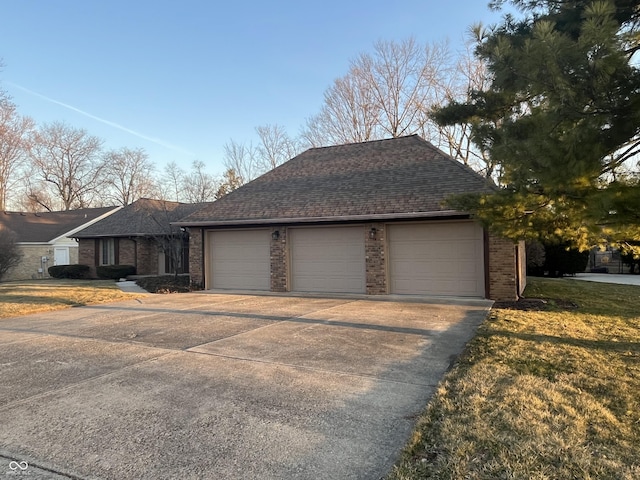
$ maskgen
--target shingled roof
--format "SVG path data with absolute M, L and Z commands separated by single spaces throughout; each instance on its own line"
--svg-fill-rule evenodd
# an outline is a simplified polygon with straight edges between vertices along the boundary
M 101 217 L 117 208 L 113 207 L 93 208 L 65 211 L 32 213 L 20 212 L 0 212 L 0 229 L 7 229 L 12 231 L 16 234 L 18 242 L 37 243 L 47 243 L 63 236 L 67 236 L 78 228 Z
M 278 167 L 181 220 L 180 225 L 263 223 L 267 221 L 287 222 L 330 221 L 339 217 L 345 220 L 405 217 L 454 215 L 464 213 L 452 211 L 442 203 L 449 195 L 471 192 L 488 192 L 492 190 L 491 182 L 450 157 L 417 135 L 405 137 L 360 143 L 310 149 Z
M 166 234 L 171 223 L 176 221 L 192 213 L 206 204 L 190 204 L 142 198 L 104 219 L 76 233 L 73 237 L 80 238 L 117 237 L 150 236 Z

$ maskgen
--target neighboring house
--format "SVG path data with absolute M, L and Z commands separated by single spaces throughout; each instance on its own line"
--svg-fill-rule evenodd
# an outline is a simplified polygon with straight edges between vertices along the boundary
M 472 192 L 491 192 L 495 188 L 486 179 L 446 155 L 428 142 L 415 135 L 400 138 L 311 149 L 175 223 L 190 230 L 190 272 L 192 282 L 208 289 L 230 289 L 274 291 L 452 296 L 515 300 L 524 288 L 524 248 L 487 232 L 466 213 L 452 210 L 442 202 L 448 195 Z
M 204 204 L 189 204 L 149 199 L 140 199 L 101 221 L 76 233 L 80 248 L 79 263 L 89 265 L 92 275 L 96 275 L 96 267 L 103 265 L 135 265 L 137 275 L 155 275 L 169 273 L 188 273 L 188 234 L 178 227 L 172 227 L 170 223 L 188 215 Z
M 17 243 L 23 256 L 18 266 L 9 271 L 3 280 L 20 280 L 42 278 L 49 278 L 48 269 L 52 265 L 78 264 L 78 244 L 73 237 L 76 232 L 108 216 L 116 211 L 119 207 L 106 207 L 54 212 L 29 213 L 21 212 L 0 212 L 0 229 L 7 229 L 14 232 L 17 238 Z

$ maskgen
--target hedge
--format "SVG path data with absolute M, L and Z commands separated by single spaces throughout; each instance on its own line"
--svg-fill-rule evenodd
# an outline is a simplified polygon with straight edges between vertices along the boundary
M 104 279 L 116 279 L 125 278 L 129 275 L 133 275 L 137 272 L 135 266 L 131 265 L 104 265 L 96 267 L 96 272 L 98 277 Z
M 73 264 L 71 265 L 64 265 L 52 266 L 48 268 L 48 272 L 50 276 L 54 278 L 65 279 L 80 279 L 89 277 L 90 267 L 87 265 Z

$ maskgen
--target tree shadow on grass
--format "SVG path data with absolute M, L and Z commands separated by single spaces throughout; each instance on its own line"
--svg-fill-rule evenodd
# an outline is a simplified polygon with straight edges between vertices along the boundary
M 545 334 L 535 334 L 520 332 L 516 332 L 505 330 L 492 330 L 487 334 L 490 336 L 502 336 L 508 338 L 513 338 L 525 341 L 537 343 L 547 343 L 577 347 L 608 352 L 614 352 L 621 353 L 630 351 L 640 354 L 640 343 L 628 341 L 601 340 L 581 339 L 567 336 L 567 337 L 549 335 Z

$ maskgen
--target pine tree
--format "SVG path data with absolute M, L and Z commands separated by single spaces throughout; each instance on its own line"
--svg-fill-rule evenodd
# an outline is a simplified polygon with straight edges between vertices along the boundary
M 472 92 L 470 102 L 453 103 L 436 112 L 434 117 L 442 125 L 471 122 L 475 144 L 487 151 L 500 169 L 498 194 L 487 196 L 464 196 L 451 200 L 454 206 L 471 211 L 493 230 L 512 238 L 538 238 L 547 241 L 567 241 L 583 250 L 603 241 L 625 246 L 627 241 L 640 239 L 640 73 L 637 53 L 640 48 L 640 1 L 622 0 L 511 0 L 523 18 L 507 15 L 501 24 L 479 40 L 476 55 L 487 63 L 492 79 L 489 90 Z M 498 7 L 506 2 L 498 0 L 493 6 Z

